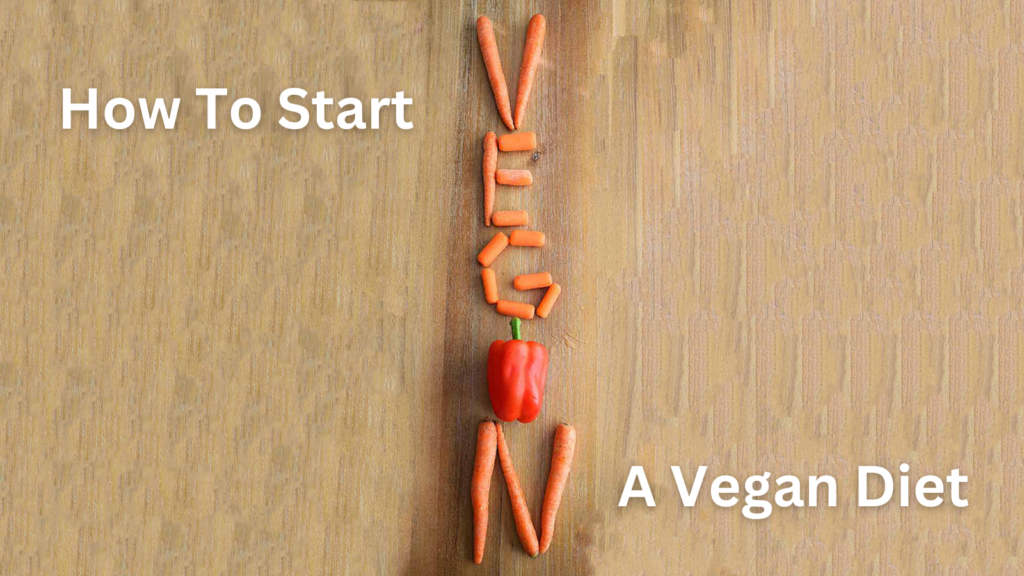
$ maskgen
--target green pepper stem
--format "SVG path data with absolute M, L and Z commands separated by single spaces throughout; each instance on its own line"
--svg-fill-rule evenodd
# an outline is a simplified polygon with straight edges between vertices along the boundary
M 521 340 L 521 322 L 519 318 L 515 317 L 510 321 L 510 323 L 512 334 L 512 340 Z

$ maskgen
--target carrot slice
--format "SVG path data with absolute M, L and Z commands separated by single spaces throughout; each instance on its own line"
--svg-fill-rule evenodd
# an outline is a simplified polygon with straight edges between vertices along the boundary
M 478 38 L 482 56 L 499 114 L 502 120 L 511 131 L 515 129 L 512 117 L 511 109 L 505 77 L 501 65 L 499 54 L 491 21 L 485 16 L 480 16 L 476 23 Z
M 495 304 L 498 300 L 498 291 L 496 279 L 496 275 L 493 269 L 488 268 L 484 268 L 481 272 L 483 287 L 484 288 L 485 300 L 490 304 Z
M 513 230 L 509 238 L 509 244 L 516 246 L 521 246 L 540 247 L 545 245 L 545 235 L 541 232 L 537 231 L 517 230 Z
M 543 15 L 535 14 L 529 22 L 523 54 L 517 92 L 514 119 L 516 125 L 521 127 L 536 75 L 546 31 L 546 21 Z
M 530 304 L 511 301 L 497 300 L 496 307 L 498 313 L 506 316 L 515 317 L 527 320 L 534 319 L 535 307 Z
M 532 184 L 533 180 L 530 170 L 514 170 L 498 169 L 496 172 L 496 180 L 498 184 L 514 186 L 528 186 Z
M 499 231 L 481 251 L 478 255 L 478 260 L 482 266 L 489 267 L 497 257 L 509 244 L 509 238 Z
M 536 310 L 537 315 L 542 318 L 547 318 L 551 311 L 561 292 L 561 288 L 559 284 L 555 283 L 550 286 L 537 309 Z
M 537 146 L 536 136 L 534 132 L 522 132 L 520 133 L 506 134 L 497 138 L 497 144 L 499 149 L 504 152 L 523 151 L 534 150 Z
M 523 226 L 528 225 L 529 221 L 528 213 L 525 211 L 500 211 L 494 213 L 492 217 L 492 222 L 494 226 L 506 227 L 507 226 Z
M 499 460 L 506 483 L 512 507 L 517 532 L 525 550 L 532 557 L 536 557 L 539 552 L 539 544 L 536 533 L 517 474 L 514 468 L 504 435 L 500 424 L 496 424 L 498 444 L 497 448 Z
M 552 283 L 552 275 L 548 272 L 540 272 L 536 273 L 516 276 L 513 283 L 516 290 L 522 291 L 549 287 Z
M 482 168 L 483 166 L 484 194 L 484 207 L 485 225 L 490 226 L 494 204 L 496 183 L 495 176 L 497 165 L 497 158 L 496 137 L 494 132 L 489 132 L 485 135 Z

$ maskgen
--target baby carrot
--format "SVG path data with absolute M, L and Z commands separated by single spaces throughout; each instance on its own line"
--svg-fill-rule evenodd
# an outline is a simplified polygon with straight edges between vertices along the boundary
M 513 230 L 509 238 L 509 244 L 516 246 L 523 246 L 540 247 L 545 244 L 545 235 L 541 232 L 537 231 Z
M 514 119 L 516 126 L 521 126 L 525 115 L 526 106 L 529 101 L 539 62 L 546 31 L 546 21 L 543 15 L 535 14 L 529 22 L 522 60 L 517 92 Z
M 513 283 L 516 290 L 522 291 L 549 287 L 552 283 L 552 277 L 550 273 L 545 272 L 536 273 L 516 276 Z
M 527 211 L 500 211 L 494 213 L 492 217 L 492 221 L 495 226 L 523 226 L 528 225 L 529 219 Z
M 517 532 L 525 550 L 532 557 L 536 557 L 539 552 L 539 546 L 535 529 L 531 519 L 522 489 L 510 455 L 500 423 L 496 425 L 499 459 L 509 494 L 516 526 Z
M 479 45 L 498 111 L 502 120 L 510 130 L 515 130 L 514 126 L 505 77 L 502 68 L 491 21 L 485 16 L 480 16 L 476 23 Z
M 498 292 L 495 272 L 489 268 L 484 268 L 481 272 L 483 287 L 486 301 L 490 304 L 495 304 L 498 300 Z
M 471 486 L 471 493 L 474 521 L 474 560 L 477 565 L 482 562 L 485 547 L 489 512 L 489 492 L 494 465 L 497 443 L 497 434 L 495 424 L 489 420 L 480 424 L 478 432 L 477 448 Z
M 478 260 L 484 267 L 489 267 L 500 253 L 509 245 L 509 238 L 499 231 L 481 251 L 478 255 Z
M 496 183 L 495 179 L 495 175 L 497 167 L 497 158 L 496 137 L 494 132 L 488 131 L 484 138 L 483 165 L 484 199 L 484 205 L 485 225 L 490 226 L 494 204 Z
M 533 180 L 530 170 L 514 170 L 498 169 L 496 172 L 496 180 L 498 184 L 514 186 L 528 186 L 532 184 Z
M 506 134 L 497 138 L 497 144 L 499 149 L 504 152 L 523 151 L 534 150 L 537 146 L 536 136 L 534 132 L 523 132 L 521 133 Z
M 547 318 L 549 314 L 560 294 L 561 288 L 559 284 L 555 283 L 550 286 L 536 310 L 537 315 L 542 318 Z
M 562 423 L 556 430 L 549 476 L 542 507 L 540 552 L 546 552 L 552 540 L 556 516 L 568 478 L 574 453 L 576 441 L 576 433 L 573 427 Z
M 498 313 L 506 316 L 522 318 L 528 320 L 533 319 L 535 311 L 535 307 L 530 304 L 511 301 L 497 300 L 496 307 Z

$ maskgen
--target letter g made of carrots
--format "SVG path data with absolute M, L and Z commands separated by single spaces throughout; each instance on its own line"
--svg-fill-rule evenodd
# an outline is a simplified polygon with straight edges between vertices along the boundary
M 507 341 L 497 340 L 492 343 L 489 350 L 487 374 L 490 400 L 495 414 L 503 421 L 518 421 L 528 423 L 536 419 L 541 410 L 544 394 L 549 357 L 548 352 L 542 344 L 535 342 L 522 340 L 520 332 L 521 322 L 519 318 L 513 318 L 510 323 L 512 331 L 512 339 Z

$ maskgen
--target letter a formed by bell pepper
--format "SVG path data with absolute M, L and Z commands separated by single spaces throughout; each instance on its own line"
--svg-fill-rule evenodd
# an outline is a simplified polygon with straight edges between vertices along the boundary
M 543 400 L 549 356 L 545 347 L 540 343 L 522 340 L 520 334 L 520 318 L 513 318 L 510 323 L 512 330 L 512 339 L 508 341 L 497 340 L 492 343 L 489 350 L 487 372 L 491 404 L 496 415 L 503 421 L 519 421 L 525 423 L 531 422 L 539 415 Z

